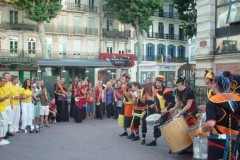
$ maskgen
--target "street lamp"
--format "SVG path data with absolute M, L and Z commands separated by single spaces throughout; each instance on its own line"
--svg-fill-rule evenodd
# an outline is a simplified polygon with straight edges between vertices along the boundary
M 109 67 L 107 73 L 110 73 L 111 71 L 109 69 Z
M 87 67 L 86 67 L 85 73 L 87 73 L 88 75 L 89 71 Z

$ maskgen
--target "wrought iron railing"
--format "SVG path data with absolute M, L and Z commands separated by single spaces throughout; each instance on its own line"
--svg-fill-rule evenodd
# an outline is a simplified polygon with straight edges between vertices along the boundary
M 87 28 L 87 34 L 90 35 L 98 35 L 98 29 L 92 28 Z
M 90 12 L 97 13 L 97 7 L 95 6 L 89 6 L 84 4 L 78 3 L 67 3 L 63 4 L 62 10 L 68 10 L 82 12 Z
M 103 5 L 103 11 L 106 12 L 110 12 L 110 13 L 114 12 L 114 9 L 112 7 L 105 5 Z
M 178 15 L 173 13 L 165 12 L 155 12 L 150 15 L 160 17 L 167 18 L 178 19 Z
M 56 25 L 46 24 L 44 26 L 45 28 L 45 32 L 54 33 L 61 33 L 76 34 L 87 34 L 86 28 L 84 27 L 72 26 Z
M 119 31 L 118 29 L 114 29 L 110 31 L 105 28 L 104 30 L 103 28 L 103 36 L 110 37 L 121 37 L 126 38 L 130 37 L 131 33 L 131 31 L 129 30 Z

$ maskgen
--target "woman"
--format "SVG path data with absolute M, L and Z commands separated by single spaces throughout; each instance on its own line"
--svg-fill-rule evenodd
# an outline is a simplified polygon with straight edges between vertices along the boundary
M 29 79 L 26 79 L 23 84 L 22 88 L 20 92 L 21 103 L 22 113 L 22 124 L 21 129 L 24 130 L 25 130 L 25 129 L 27 125 L 32 126 L 33 114 L 33 105 L 31 101 L 32 93 L 31 87 L 31 83 Z
M 57 110 L 59 116 L 57 117 L 57 121 L 59 122 L 63 121 L 64 122 L 69 122 L 68 108 L 67 95 L 68 88 L 66 84 L 65 83 L 65 78 L 61 77 L 60 83 L 57 83 L 56 90 L 56 94 L 58 95 Z
M 114 110 L 114 119 L 118 119 L 119 114 L 123 103 L 122 98 L 122 87 L 121 89 L 122 84 L 120 80 L 117 80 L 117 87 L 115 88 L 114 89 L 115 107 Z
M 86 94 L 87 96 L 87 91 L 89 83 L 87 79 L 85 79 L 82 83 L 82 93 L 84 94 L 85 98 L 83 100 L 84 103 L 83 108 L 83 112 L 82 112 L 83 114 L 82 117 L 84 121 L 86 118 L 86 108 L 87 106 L 86 101 L 87 103 L 86 96 L 87 98 Z
M 75 123 L 82 123 L 83 113 L 82 114 L 83 110 L 83 107 L 85 104 L 86 103 L 84 99 L 86 99 L 86 95 L 82 92 L 84 92 L 84 89 L 81 82 L 78 82 L 78 84 L 77 88 L 75 92 L 75 107 L 76 113 L 75 111 L 74 117 Z
M 238 142 L 237 138 L 239 134 L 238 127 L 238 118 L 240 111 L 240 97 L 233 93 L 229 93 L 230 84 L 229 79 L 231 76 L 231 72 L 225 71 L 224 73 L 217 75 L 213 82 L 212 88 L 215 95 L 210 98 L 206 105 L 206 123 L 201 127 L 197 130 L 198 135 L 201 135 L 209 131 L 211 132 L 210 136 L 208 140 L 208 160 L 212 160 L 221 159 L 225 160 L 228 159 L 236 159 L 236 154 Z
M 102 110 L 101 106 L 102 96 L 102 89 L 100 85 L 100 82 L 97 82 L 95 92 L 95 97 L 96 111 L 95 109 L 96 113 L 96 118 L 98 118 L 102 120 L 103 119 L 102 116 Z
M 106 86 L 105 93 L 106 101 L 107 117 L 109 118 L 113 118 L 114 114 L 114 91 L 112 87 L 112 84 L 109 82 L 108 81 Z

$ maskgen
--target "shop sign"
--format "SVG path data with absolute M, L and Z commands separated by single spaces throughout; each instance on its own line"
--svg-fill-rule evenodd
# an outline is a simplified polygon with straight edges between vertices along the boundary
M 123 58 L 117 57 L 106 57 L 105 60 L 109 61 L 114 65 L 130 65 L 131 63 L 131 59 L 129 58 L 121 57 Z

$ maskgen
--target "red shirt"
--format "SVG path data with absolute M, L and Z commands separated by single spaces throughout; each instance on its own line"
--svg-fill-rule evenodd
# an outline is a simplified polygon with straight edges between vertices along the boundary
M 88 94 L 87 99 L 88 104 L 93 104 L 93 95 L 92 94 Z
M 97 103 L 98 99 L 101 101 L 102 99 L 102 94 L 101 96 L 100 94 L 102 90 L 101 88 L 96 88 L 95 93 L 96 97 L 95 98 L 97 99 L 95 99 Z M 100 95 L 100 99 L 99 98 Z
M 52 104 L 50 101 L 49 106 L 49 110 L 53 111 L 53 110 L 57 108 L 56 104 Z

